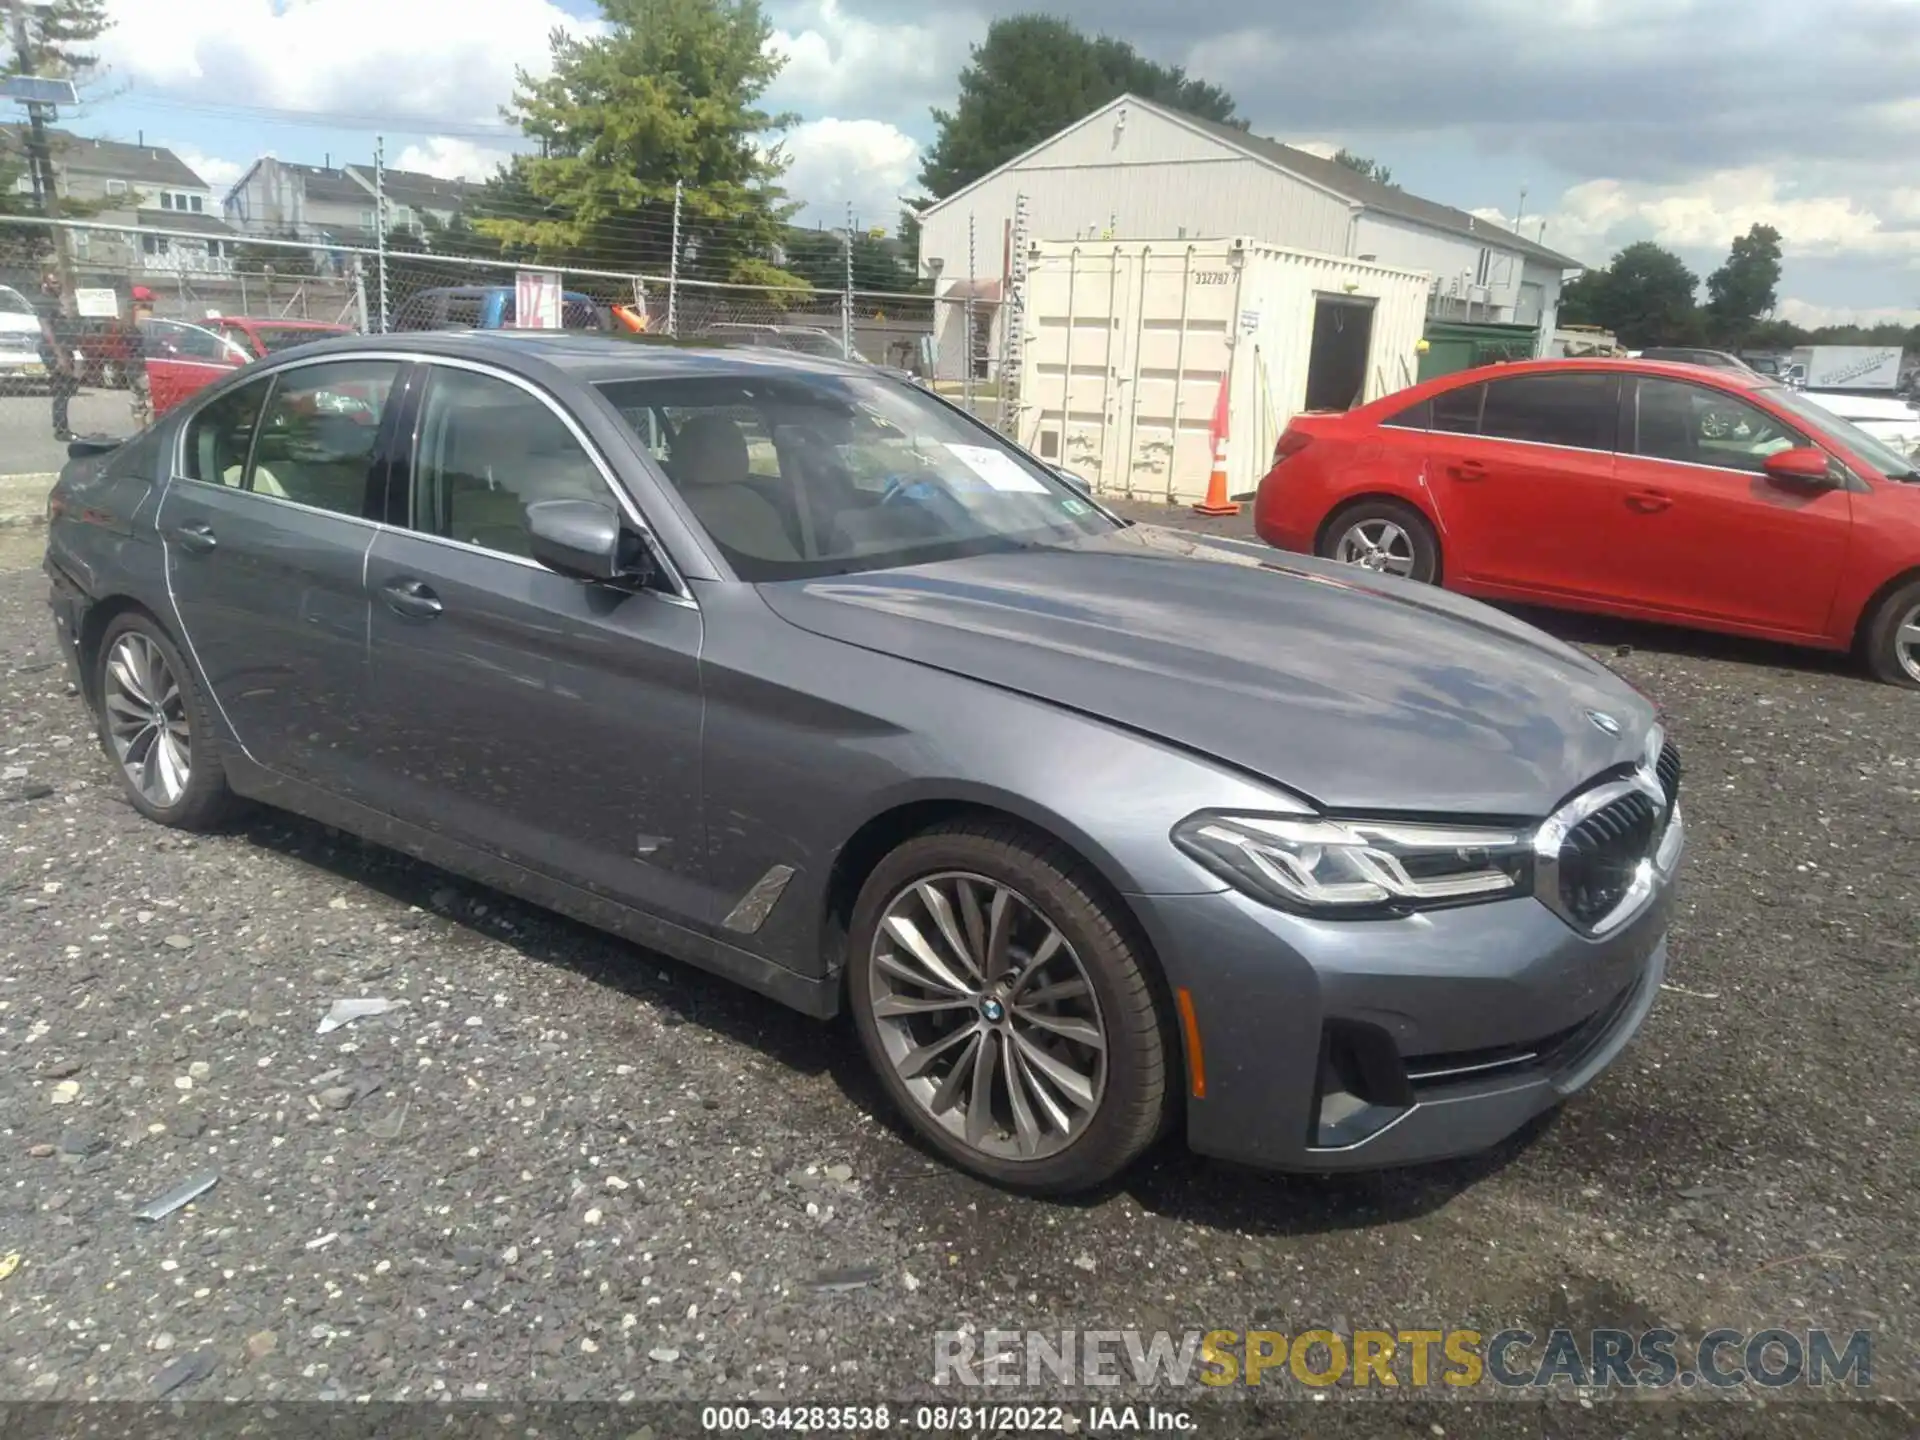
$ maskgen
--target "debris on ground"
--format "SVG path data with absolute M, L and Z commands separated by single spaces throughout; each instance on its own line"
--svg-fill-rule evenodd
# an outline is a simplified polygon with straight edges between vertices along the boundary
M 394 1002 L 385 998 L 337 999 L 319 1023 L 317 1034 L 327 1034 L 358 1019 L 374 1017 L 388 1013 L 393 1007 Z
M 211 1374 L 215 1365 L 215 1358 L 211 1351 L 198 1350 L 175 1359 L 162 1369 L 152 1382 L 155 1398 L 162 1398 L 185 1386 L 196 1383 Z
M 869 1266 L 853 1266 L 825 1272 L 815 1277 L 808 1285 L 813 1291 L 827 1293 L 849 1291 L 864 1288 L 878 1281 L 881 1273 L 878 1268 Z
M 163 1219 L 206 1193 L 218 1183 L 219 1171 L 209 1170 L 186 1181 L 135 1211 L 135 1219 L 146 1221 L 157 1221 Z

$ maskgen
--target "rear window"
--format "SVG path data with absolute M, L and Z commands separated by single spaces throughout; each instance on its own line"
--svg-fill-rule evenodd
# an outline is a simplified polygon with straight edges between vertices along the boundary
M 1612 451 L 1619 409 L 1617 376 L 1601 373 L 1526 374 L 1487 383 L 1480 432 L 1487 437 L 1586 450 Z
M 1449 433 L 1478 434 L 1480 429 L 1481 413 L 1487 387 L 1484 382 L 1443 392 L 1432 399 L 1431 429 Z
M 349 332 L 304 327 L 267 325 L 253 327 L 252 332 L 267 352 L 276 353 L 303 344 L 325 339 Z
M 1398 411 L 1381 422 L 1382 426 L 1420 430 L 1433 429 L 1433 409 L 1431 400 L 1424 400 L 1416 404 Z

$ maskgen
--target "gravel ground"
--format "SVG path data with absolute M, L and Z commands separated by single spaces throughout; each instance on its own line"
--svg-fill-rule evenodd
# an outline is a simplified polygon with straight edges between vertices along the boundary
M 21 1259 L 0 1281 L 0 1399 L 146 1398 L 185 1372 L 178 1398 L 897 1400 L 930 1394 L 933 1332 L 951 1328 L 1576 1326 L 1872 1329 L 1876 1391 L 1898 1405 L 1530 1404 L 1314 1405 L 1315 1434 L 1914 1434 L 1920 1237 L 1912 1191 L 1919 1133 L 1920 697 L 1870 684 L 1840 662 L 1654 630 L 1557 620 L 1664 704 L 1687 759 L 1692 846 L 1670 982 L 1640 1041 L 1593 1089 L 1519 1141 L 1472 1162 L 1335 1180 L 1264 1177 L 1163 1150 L 1112 1192 L 1072 1205 L 1013 1199 L 942 1169 L 885 1119 L 846 1027 L 822 1025 L 546 913 L 298 819 L 259 813 L 219 837 L 185 838 L 146 824 L 125 803 L 58 665 L 36 572 L 0 574 L 0 835 L 0 1249 Z M 209 1169 L 219 1184 L 191 1208 L 142 1224 L 135 1207 Z M 390 1013 L 315 1033 L 334 1000 L 390 999 Z M 1243 1404 L 1210 1417 L 1210 1434 L 1282 1423 Z

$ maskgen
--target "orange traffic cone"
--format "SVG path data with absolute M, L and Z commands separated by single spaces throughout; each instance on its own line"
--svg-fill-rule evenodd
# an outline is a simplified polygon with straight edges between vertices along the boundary
M 1228 377 L 1223 376 L 1210 429 L 1212 463 L 1205 501 L 1191 506 L 1195 513 L 1210 516 L 1231 516 L 1239 513 L 1241 505 L 1229 499 L 1226 470 L 1229 386 Z

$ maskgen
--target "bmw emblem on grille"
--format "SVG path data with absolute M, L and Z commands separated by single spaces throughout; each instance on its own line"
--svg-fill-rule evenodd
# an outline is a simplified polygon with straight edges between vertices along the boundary
M 1597 710 L 1589 709 L 1585 713 L 1587 718 L 1597 729 L 1610 736 L 1618 736 L 1621 732 L 1621 725 L 1613 716 Z

